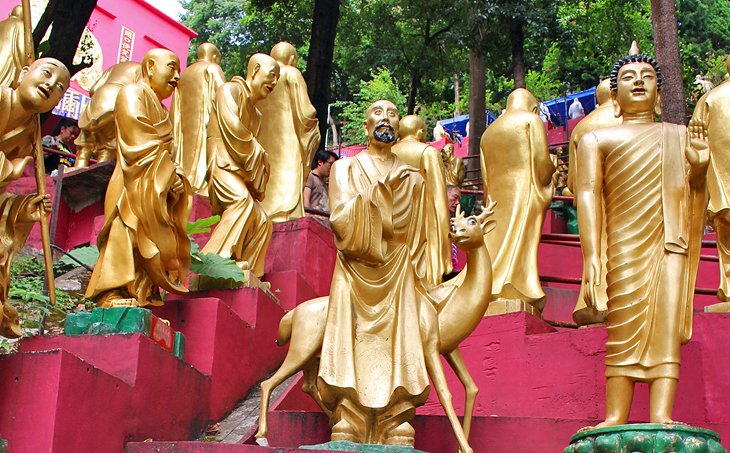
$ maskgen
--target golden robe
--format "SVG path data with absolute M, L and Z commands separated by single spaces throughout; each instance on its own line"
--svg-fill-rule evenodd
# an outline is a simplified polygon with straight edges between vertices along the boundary
M 9 267 L 14 256 L 24 245 L 33 225 L 33 222 L 19 222 L 18 215 L 33 196 L 17 196 L 6 193 L 0 193 L 0 304 L 0 334 L 13 339 L 21 336 L 19 321 L 16 309 L 8 303 L 8 293 L 10 282 Z M 13 173 L 18 171 L 12 161 L 30 156 L 32 152 L 32 144 L 37 138 L 36 120 L 25 123 L 12 130 L 6 130 L 10 116 L 10 106 L 12 91 L 9 87 L 1 86 L 0 91 L 0 192 L 4 192 L 8 185 L 15 180 Z
M 272 93 L 256 105 L 262 116 L 261 128 L 257 136 L 259 142 L 267 152 L 271 174 L 265 198 L 262 202 L 262 206 L 273 222 L 281 222 L 305 216 L 302 196 L 312 160 L 321 140 L 318 126 L 317 113 L 310 101 L 305 82 L 302 75 L 297 68 L 280 63 L 280 77 Z
M 692 118 L 701 118 L 708 126 L 710 153 L 710 162 L 708 170 L 708 191 L 709 195 L 708 216 L 709 221 L 714 225 L 717 235 L 717 247 L 720 264 L 720 286 L 718 290 L 718 298 L 724 302 L 730 301 L 730 82 L 726 81 L 706 94 L 698 101 Z
M 465 178 L 466 169 L 462 158 L 454 155 L 449 156 L 451 157 L 445 157 L 443 162 L 446 180 L 446 185 L 452 185 L 460 188 Z
M 264 260 L 273 230 L 271 222 L 260 204 L 269 178 L 269 167 L 267 154 L 256 138 L 261 124 L 261 115 L 250 100 L 250 91 L 243 78 L 234 77 L 231 82 L 225 83 L 218 91 L 208 127 L 208 152 L 213 158 L 209 187 L 209 196 L 214 214 L 221 214 L 221 219 L 202 251 L 232 258 L 239 263 L 246 261 L 255 275 L 260 278 L 264 272 Z
M 206 61 L 198 61 L 184 70 L 180 77 L 177 89 L 174 94 L 171 109 L 171 114 L 174 126 L 173 159 L 184 171 L 195 192 L 207 196 L 208 192 L 206 178 L 211 166 L 212 156 L 207 155 L 207 125 L 211 116 L 211 111 L 218 88 L 225 82 L 225 75 L 219 65 Z
M 190 242 L 186 234 L 186 229 L 191 207 L 191 187 L 183 176 L 184 191 L 175 195 L 171 190 L 171 184 L 183 174 L 172 160 L 172 123 L 167 110 L 160 102 L 153 91 L 146 84 L 138 83 L 125 86 L 118 95 L 115 111 L 116 137 L 118 145 L 117 163 L 108 186 L 105 201 L 105 222 L 98 238 L 100 256 L 92 274 L 86 293 L 86 298 L 97 298 L 103 304 L 103 292 L 115 290 L 122 296 L 136 299 L 139 305 L 162 305 L 157 287 L 175 293 L 187 293 L 183 283 L 190 266 Z
M 449 237 L 450 227 L 450 218 L 446 190 L 446 180 L 439 150 L 428 144 L 420 142 L 414 139 L 406 139 L 399 142 L 392 147 L 392 152 L 407 165 L 420 169 L 425 183 L 427 204 L 422 208 L 427 212 L 426 219 L 427 236 L 431 239 L 427 242 L 426 249 L 427 268 L 426 281 L 433 286 L 438 285 L 442 282 L 444 274 L 450 273 L 453 269 L 453 265 L 451 257 L 451 242 Z
M 604 183 L 603 190 L 607 239 L 608 335 L 606 361 L 606 375 L 648 379 L 663 377 L 678 378 L 679 346 L 690 340 L 692 325 L 692 306 L 706 204 L 704 184 L 694 189 L 690 188 L 688 166 L 685 159 L 686 127 L 667 123 L 650 124 L 629 141 L 607 152 L 603 161 Z M 598 131 L 610 136 L 614 128 Z M 583 140 L 595 138 L 587 135 Z
M 541 310 L 545 295 L 540 284 L 537 263 L 537 255 L 546 211 L 552 199 L 553 190 L 552 179 L 555 167 L 550 159 L 545 128 L 539 116 L 529 111 L 507 111 L 488 127 L 480 142 L 480 154 L 482 177 L 485 192 L 496 204 L 493 218 L 497 224 L 494 230 L 484 237 L 493 263 L 493 282 L 492 293 L 495 298 L 516 299 L 533 304 Z
M 423 178 L 414 172 L 403 178 L 393 190 L 383 183 L 388 174 L 404 164 L 395 156 L 384 170 L 379 170 L 371 156 L 364 152 L 354 157 L 338 161 L 332 167 L 329 190 L 332 227 L 338 251 L 329 300 L 329 306 L 318 374 L 318 389 L 323 406 L 333 412 L 341 405 L 358 408 L 363 417 L 377 419 L 373 426 L 387 425 L 387 417 L 396 417 L 425 402 L 429 389 L 419 325 L 419 309 L 421 304 L 430 304 L 419 282 L 425 273 L 424 251 L 426 247 L 427 198 Z M 348 417 L 346 408 L 341 415 Z M 361 424 L 350 420 L 353 425 Z
M 20 70 L 25 66 L 25 54 L 24 29 L 22 17 L 15 16 L 11 14 L 8 18 L 0 22 L 0 86 L 7 87 L 15 87 Z
M 622 124 L 622 118 L 615 118 L 612 102 L 608 102 L 598 106 L 578 123 L 571 134 L 569 144 L 569 168 L 567 180 L 567 186 L 573 194 L 576 190 L 575 185 L 577 165 L 579 157 L 577 153 L 578 144 L 583 136 L 593 131 Z M 602 268 L 600 285 L 597 285 L 595 293 L 597 298 L 597 310 L 592 310 L 587 307 L 583 296 L 585 289 L 582 283 L 577 303 L 573 313 L 574 320 L 580 325 L 604 321 L 604 316 L 607 309 L 606 276 L 606 236 L 604 230 L 601 236 L 601 256 Z

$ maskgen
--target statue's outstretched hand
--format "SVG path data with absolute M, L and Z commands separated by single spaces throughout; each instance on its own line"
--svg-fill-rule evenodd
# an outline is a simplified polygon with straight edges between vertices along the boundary
M 182 193 L 184 189 L 183 176 L 176 174 L 177 177 L 174 178 L 171 187 L 172 192 L 177 195 L 178 194 Z
M 708 167 L 710 154 L 707 130 L 707 126 L 704 120 L 697 118 L 692 118 L 687 128 L 689 140 L 685 149 L 685 155 L 687 160 L 693 168 L 700 171 L 704 171 Z
M 41 208 L 46 215 L 51 212 L 52 207 L 50 194 L 44 195 L 36 195 L 29 203 L 28 202 L 18 214 L 18 221 L 23 223 L 36 222 L 40 220 L 41 212 Z
M 386 185 L 392 189 L 394 188 L 404 179 L 411 173 L 418 173 L 418 169 L 413 167 L 404 165 L 397 168 L 389 173 L 386 177 L 384 181 Z

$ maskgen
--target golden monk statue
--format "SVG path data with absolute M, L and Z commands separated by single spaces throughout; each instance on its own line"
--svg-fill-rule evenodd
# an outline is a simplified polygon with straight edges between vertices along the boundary
M 84 107 L 79 120 L 80 135 L 75 141 L 77 148 L 77 156 L 74 168 L 85 168 L 89 166 L 89 160 L 93 155 L 100 162 L 116 159 L 117 146 L 114 113 L 117 96 L 124 86 L 138 83 L 142 77 L 142 68 L 138 62 L 122 62 L 109 67 L 89 91 L 91 98 L 88 104 Z
M 716 232 L 717 249 L 720 263 L 720 286 L 717 293 L 720 303 L 707 307 L 705 311 L 718 312 L 730 312 L 730 82 L 727 78 L 723 83 L 704 95 L 698 102 L 693 115 L 693 119 L 700 120 L 708 126 L 708 138 L 710 150 L 710 163 L 708 171 L 708 183 L 709 203 L 707 212 L 709 221 L 713 226 Z M 727 69 L 730 74 L 730 55 L 727 60 Z
M 444 145 L 441 151 L 441 156 L 446 179 L 446 184 L 458 187 L 461 187 L 465 178 L 466 168 L 462 158 L 454 154 L 454 146 L 451 142 Z
M 9 268 L 13 257 L 23 246 L 34 223 L 40 219 L 40 208 L 47 213 L 51 210 L 49 194 L 44 197 L 35 195 L 17 196 L 4 192 L 8 185 L 22 176 L 25 166 L 32 160 L 33 146 L 38 141 L 37 114 L 52 110 L 61 99 L 69 84 L 70 77 L 67 68 L 57 60 L 49 58 L 41 58 L 28 67 L 23 67 L 18 76 L 18 84 L 16 90 L 5 86 L 0 87 L 0 137 L 0 239 L 0 316 L 0 335 L 12 338 L 21 337 L 21 332 L 17 312 L 8 302 L 8 293 L 10 282 Z
M 273 58 L 258 52 L 249 59 L 246 79 L 237 76 L 221 86 L 217 93 L 208 128 L 208 152 L 213 160 L 209 184 L 209 196 L 214 213 L 222 216 L 202 252 L 213 253 L 235 260 L 242 270 L 251 270 L 257 278 L 264 274 L 264 260 L 272 232 L 272 224 L 261 205 L 269 177 L 269 166 L 267 153 L 256 138 L 261 126 L 261 115 L 255 106 L 273 92 L 279 77 L 279 65 Z
M 19 5 L 13 8 L 7 19 L 0 21 L 0 86 L 7 87 L 15 87 L 18 80 L 19 73 L 24 66 L 25 52 L 25 44 L 23 32 L 23 14 L 22 7 Z
M 421 170 L 426 184 L 427 204 L 424 208 L 428 214 L 425 217 L 427 233 L 429 240 L 426 247 L 426 281 L 431 285 L 436 285 L 442 282 L 443 275 L 450 273 L 453 269 L 451 258 L 451 243 L 449 238 L 450 224 L 450 215 L 448 207 L 446 191 L 446 181 L 440 154 L 436 148 L 425 142 L 426 128 L 424 121 L 416 115 L 407 115 L 399 121 L 399 140 L 392 148 L 392 152 L 405 164 Z
M 174 126 L 173 155 L 175 162 L 182 167 L 188 180 L 196 193 L 207 196 L 208 194 L 206 175 L 210 169 L 212 156 L 207 155 L 207 126 L 210 119 L 212 108 L 217 90 L 225 81 L 225 76 L 220 66 L 221 54 L 218 48 L 210 43 L 202 43 L 197 50 L 198 61 L 187 68 L 182 72 L 176 92 L 173 96 L 171 111 Z
M 302 195 L 312 161 L 320 142 L 317 113 L 310 101 L 304 79 L 297 67 L 298 56 L 295 48 L 289 42 L 281 42 L 272 47 L 271 56 L 280 64 L 280 77 L 273 92 L 256 105 L 262 115 L 261 128 L 256 138 L 266 151 L 268 156 L 271 174 L 266 197 L 261 204 L 273 222 L 282 222 L 299 218 L 305 215 Z
M 165 49 L 154 49 L 147 52 L 142 61 L 142 79 L 137 83 L 124 86 L 119 93 L 114 112 L 118 158 L 107 190 L 105 204 L 105 222 L 97 240 L 100 254 L 86 292 L 86 297 L 95 300 L 99 306 L 106 307 L 117 305 L 152 306 L 163 305 L 158 288 L 178 294 L 188 292 L 183 283 L 188 273 L 190 261 L 190 242 L 185 232 L 190 211 L 191 189 L 181 170 L 172 160 L 172 123 L 167 110 L 160 102 L 172 95 L 179 77 L 179 61 L 176 55 Z
M 367 110 L 364 126 L 368 139 L 368 151 L 334 163 L 330 176 L 330 218 L 338 251 L 330 294 L 317 377 L 317 388 L 311 393 L 329 417 L 332 428 L 331 439 L 363 443 L 413 445 L 415 432 L 411 425 L 416 407 L 424 404 L 428 396 L 430 375 L 463 452 L 471 452 L 454 412 L 439 356 L 440 337 L 436 310 L 423 285 L 427 264 L 427 218 L 432 212 L 424 179 L 416 168 L 408 166 L 390 151 L 398 134 L 399 120 L 397 109 L 391 102 L 382 100 L 374 103 Z
M 579 122 L 571 134 L 569 145 L 569 163 L 567 185 L 571 195 L 575 189 L 576 174 L 579 157 L 576 153 L 579 141 L 583 136 L 592 131 L 621 124 L 622 119 L 615 116 L 610 92 L 610 79 L 604 79 L 596 88 L 597 107 Z M 602 271 L 600 284 L 596 285 L 595 291 L 596 299 L 595 303 L 597 308 L 587 307 L 583 295 L 585 288 L 581 285 L 581 292 L 573 312 L 573 318 L 578 325 L 584 325 L 605 322 L 606 318 L 608 297 L 606 291 L 606 237 L 604 228 L 601 234 L 601 249 Z
M 670 423 L 679 371 L 679 345 L 690 341 L 692 326 L 692 305 L 706 206 L 706 172 L 709 159 L 708 145 L 705 139 L 706 127 L 701 121 L 693 120 L 688 128 L 670 123 L 654 123 L 654 116 L 659 114 L 662 75 L 653 59 L 645 55 L 633 54 L 617 61 L 611 74 L 611 94 L 616 117 L 623 115 L 623 124 L 590 132 L 580 140 L 577 151 L 576 195 L 584 265 L 583 273 L 585 305 L 596 308 L 596 287 L 601 281 L 601 232 L 605 225 L 607 244 L 608 339 L 606 346 L 606 419 L 599 427 L 627 424 L 635 382 L 649 382 L 650 400 L 650 422 L 655 423 Z
M 545 302 L 545 295 L 540 284 L 537 265 L 537 255 L 546 211 L 552 199 L 553 189 L 552 178 L 555 168 L 550 158 L 545 128 L 538 114 L 538 102 L 530 92 L 524 89 L 516 89 L 508 96 L 506 112 L 487 128 L 480 141 L 481 170 L 485 193 L 498 204 L 495 210 L 496 227 L 493 233 L 485 237 L 493 265 L 493 281 L 492 294 L 494 298 L 488 314 L 497 314 L 514 311 L 527 311 L 539 316 Z

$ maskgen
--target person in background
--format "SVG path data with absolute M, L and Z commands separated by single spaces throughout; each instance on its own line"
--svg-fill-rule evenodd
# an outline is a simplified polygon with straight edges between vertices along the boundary
M 307 179 L 303 193 L 304 207 L 325 211 L 329 211 L 328 184 L 328 179 L 332 165 L 338 158 L 334 152 L 325 150 L 318 150 L 315 155 L 311 167 L 311 171 Z
M 585 114 L 582 104 L 578 98 L 575 98 L 571 104 L 569 108 L 568 114 L 570 119 L 575 119 L 584 116 Z
M 51 135 L 44 136 L 42 139 L 42 147 L 49 148 L 69 154 L 73 154 L 71 146 L 80 132 L 77 121 L 69 118 L 61 118 L 57 124 Z M 74 158 L 70 156 L 64 156 L 56 154 L 48 153 L 44 157 L 45 168 L 47 173 L 51 173 L 58 168 L 59 164 L 67 167 L 73 167 L 74 163 Z

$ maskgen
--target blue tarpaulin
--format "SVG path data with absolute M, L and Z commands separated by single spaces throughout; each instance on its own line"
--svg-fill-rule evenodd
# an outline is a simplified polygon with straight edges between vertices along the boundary
M 455 130 L 460 136 L 465 137 L 467 134 L 466 128 L 469 121 L 469 114 L 452 118 L 440 120 L 442 125 L 446 131 L 453 135 Z M 491 112 L 487 111 L 487 124 L 490 124 L 498 118 Z
M 565 122 L 568 117 L 567 113 L 573 100 L 577 98 L 581 103 L 586 115 L 595 108 L 595 87 L 587 90 L 572 94 L 567 94 L 567 99 L 563 97 L 544 102 L 545 105 L 547 106 L 551 113 L 553 123 L 558 126 L 564 126 Z

